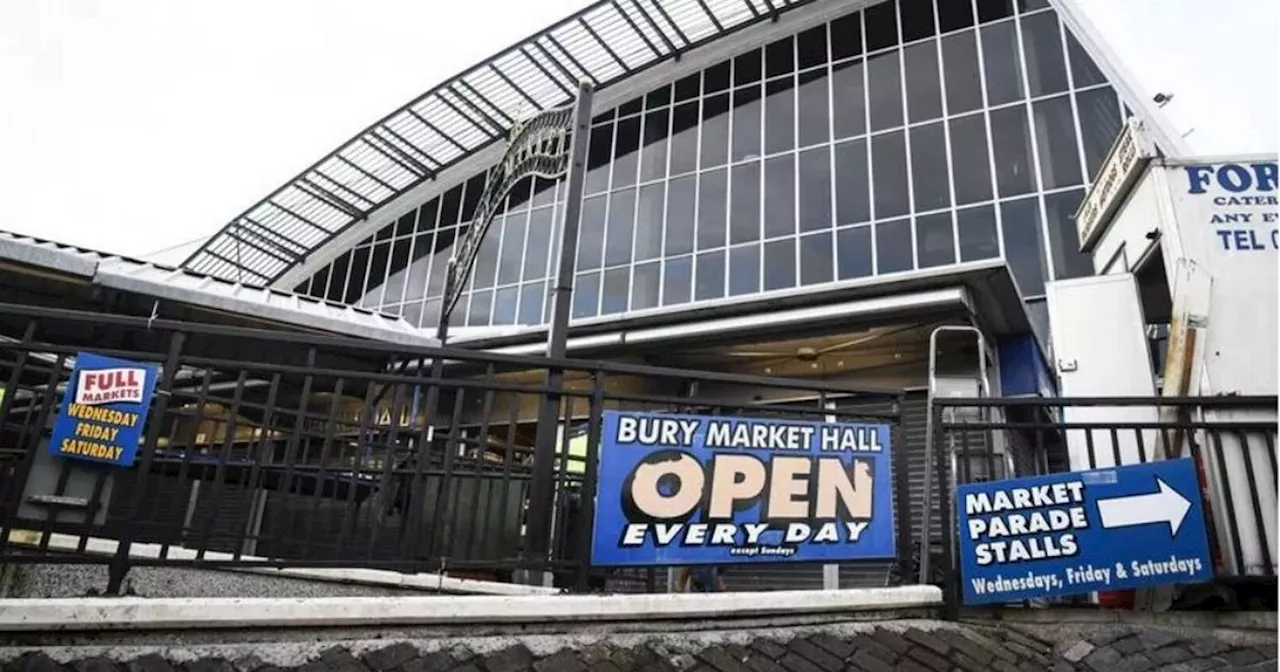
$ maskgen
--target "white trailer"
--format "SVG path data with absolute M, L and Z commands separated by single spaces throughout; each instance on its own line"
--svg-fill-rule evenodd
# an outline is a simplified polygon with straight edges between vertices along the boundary
M 1277 256 L 1280 252 L 1279 172 L 1276 155 L 1174 159 L 1159 156 L 1140 122 L 1132 121 L 1122 132 L 1076 216 L 1082 251 L 1091 255 L 1097 277 L 1051 283 L 1047 290 L 1053 347 L 1064 396 L 1154 396 L 1157 391 L 1165 397 L 1276 395 L 1278 390 Z M 1147 459 L 1185 455 L 1191 439 L 1201 441 L 1202 466 L 1224 574 L 1275 575 L 1277 567 L 1276 437 L 1268 432 L 1264 441 L 1245 441 L 1230 433 L 1209 437 L 1188 435 L 1169 441 L 1153 436 L 1142 441 L 1157 450 Z M 1063 419 L 1069 422 L 1093 422 L 1115 417 L 1131 422 L 1178 419 L 1171 412 L 1152 409 L 1074 408 Z M 1263 410 L 1203 412 L 1198 421 L 1276 421 L 1276 408 Z M 1144 343 L 1146 331 L 1156 325 L 1169 331 L 1162 364 L 1154 363 Z M 1137 459 L 1134 444 L 1118 445 L 1123 464 Z M 1099 456 L 1112 453 L 1108 438 L 1100 435 L 1094 445 Z M 1079 445 L 1070 447 L 1073 469 L 1085 468 Z

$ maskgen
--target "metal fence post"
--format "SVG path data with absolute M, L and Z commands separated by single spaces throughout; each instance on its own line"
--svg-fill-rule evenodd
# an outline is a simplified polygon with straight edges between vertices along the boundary
M 135 531 L 133 523 L 137 518 L 145 491 L 148 476 L 154 456 L 159 435 L 170 403 L 175 375 L 179 366 L 179 360 L 186 336 L 183 332 L 175 332 L 171 335 L 169 348 L 163 367 L 161 378 L 157 386 L 145 437 L 141 458 L 138 463 L 136 479 L 126 520 L 130 522 L 122 528 L 116 552 L 108 567 L 108 582 L 106 593 L 110 595 L 119 595 L 126 575 L 130 566 L 129 556 Z
M 910 472 L 908 456 L 902 441 L 904 432 L 902 430 L 902 397 L 895 404 L 891 442 L 894 452 L 894 465 L 893 465 L 895 496 L 894 506 L 897 512 L 897 526 L 896 541 L 898 548 L 898 578 L 900 583 L 907 581 L 911 571 L 911 559 L 913 538 L 912 513 L 910 501 Z
M 584 80 L 579 85 L 573 119 L 565 211 L 561 234 L 559 265 L 548 337 L 547 357 L 554 360 L 563 359 L 565 355 L 570 314 L 585 173 L 585 161 L 594 88 L 590 81 Z M 531 559 L 538 565 L 545 564 L 554 503 L 554 462 L 559 403 L 564 371 L 551 365 L 547 372 L 545 389 L 539 403 L 527 530 L 526 563 Z
M 603 372 L 598 371 L 593 374 L 592 394 L 590 399 L 587 446 L 580 495 L 580 505 L 577 526 L 577 545 L 578 575 L 574 588 L 580 592 L 585 592 L 589 589 L 591 542 L 594 523 L 596 488 L 597 489 L 598 448 L 601 436 L 605 381 Z
M 950 620 L 957 620 L 959 612 L 959 569 L 956 565 L 956 558 L 952 552 L 955 528 L 952 506 L 952 484 L 955 474 L 951 473 L 953 467 L 950 452 L 947 448 L 947 430 L 942 426 L 944 415 L 944 407 L 935 403 L 930 409 L 930 421 L 934 428 L 931 449 L 935 462 L 939 495 L 938 499 L 939 523 L 943 551 L 940 564 L 942 572 L 944 605 L 943 617 Z M 922 547 L 922 557 L 929 557 L 932 550 L 931 544 Z
M 0 482 L 0 555 L 3 555 L 8 543 L 12 527 L 16 520 L 22 495 L 35 453 L 38 449 L 38 439 L 36 444 L 26 449 L 18 463 L 12 467 L 12 474 L 9 482 Z M 4 387 L 0 391 L 0 432 L 5 427 L 10 409 L 18 395 L 18 387 L 31 350 L 38 324 L 36 318 L 31 318 L 26 325 L 12 369 Z M 19 448 L 24 447 L 20 441 Z M 0 476 L 5 475 L 0 470 Z

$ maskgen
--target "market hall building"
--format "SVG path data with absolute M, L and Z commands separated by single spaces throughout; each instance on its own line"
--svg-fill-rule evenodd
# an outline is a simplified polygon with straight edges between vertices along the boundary
M 635 0 L 598 3 L 500 53 L 389 114 L 228 223 L 182 264 L 187 272 L 364 309 L 430 335 L 440 319 L 447 261 L 471 224 L 490 167 L 500 158 L 508 130 L 523 116 L 569 103 L 581 78 L 595 83 L 568 350 L 570 356 L 906 390 L 901 449 L 910 454 L 913 519 L 921 520 L 930 334 L 941 325 L 972 325 L 986 336 L 989 384 L 980 382 L 980 354 L 972 338 L 949 334 L 940 341 L 938 389 L 966 396 L 1054 395 L 1045 282 L 1093 274 L 1093 261 L 1081 253 L 1074 215 L 1126 119 L 1138 114 L 1168 154 L 1182 148 L 1152 105 L 1136 97 L 1070 0 L 928 0 L 786 2 L 782 0 Z M 492 225 L 453 316 L 449 346 L 524 354 L 544 352 L 565 180 L 532 178 L 515 185 Z M 761 566 L 743 572 L 744 586 L 822 588 L 832 573 L 815 566 Z M 813 405 L 817 398 L 765 398 L 767 393 L 736 389 L 745 400 Z M 884 584 L 882 575 L 836 578 L 837 586 Z M 534 423 L 535 407 L 517 409 L 520 424 Z
M 1152 107 L 1136 100 L 1072 3 L 1031 0 L 683 2 L 601 3 L 546 29 L 396 110 L 229 223 L 184 263 L 191 270 L 396 315 L 430 333 L 439 322 L 447 261 L 475 212 L 488 169 L 501 155 L 505 133 L 522 116 L 568 103 L 581 77 L 596 82 L 568 348 L 568 355 L 777 376 L 815 377 L 873 387 L 907 389 L 903 439 L 923 470 L 928 337 L 941 324 L 973 324 L 988 335 L 992 395 L 1052 394 L 1045 282 L 1093 274 L 1091 260 L 1081 253 L 1073 215 L 1127 117 Z M 544 351 L 565 180 L 529 179 L 515 186 L 484 239 L 465 291 L 452 316 L 451 346 L 530 354 Z M 943 338 L 938 370 L 958 392 L 979 394 L 977 347 L 958 334 Z M 779 567 L 775 585 L 821 585 L 818 568 Z M 1170 152 L 1180 141 L 1153 118 L 1148 124 Z

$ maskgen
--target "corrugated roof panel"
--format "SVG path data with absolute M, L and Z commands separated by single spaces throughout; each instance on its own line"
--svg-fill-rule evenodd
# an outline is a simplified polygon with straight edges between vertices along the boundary
M 336 334 L 351 335 L 404 345 L 429 346 L 437 343 L 428 333 L 398 317 L 253 285 L 235 282 L 185 269 L 114 255 L 0 230 L 0 259 L 13 263 L 73 274 L 90 280 L 95 284 L 209 309 L 220 310 Z M 268 255 L 241 245 L 244 263 L 267 264 Z M 227 238 L 215 242 L 225 252 L 228 245 L 235 246 Z M 210 256 L 209 265 L 228 264 Z M 235 272 L 252 275 L 253 271 L 232 267 Z
M 259 277 L 272 282 L 292 266 L 268 255 L 240 255 L 239 261 L 224 258 L 236 223 L 246 216 L 304 248 L 299 259 L 319 248 L 351 224 L 364 219 L 424 179 L 502 138 L 521 115 L 531 113 L 535 105 L 547 109 L 569 103 L 581 75 L 588 73 L 602 89 L 623 81 L 632 73 L 706 43 L 750 23 L 764 21 L 811 0 L 602 0 L 481 62 L 389 114 L 240 215 L 183 262 L 186 268 L 230 278 Z M 336 167 L 338 155 L 356 165 Z M 335 185 L 315 176 L 316 170 L 331 177 Z M 293 215 L 279 213 L 278 206 L 290 209 Z
M 535 110 L 532 104 L 504 81 L 491 69 L 486 68 L 475 72 L 465 78 L 466 83 L 479 95 L 508 118 L 517 119 Z
M 394 189 L 398 184 L 412 177 L 405 168 L 395 163 L 389 158 L 376 152 L 361 140 L 357 139 L 350 142 L 332 156 L 332 161 L 346 164 L 353 169 L 357 169 L 378 179 L 388 184 Z
M 546 109 L 556 106 L 565 96 L 564 92 L 555 84 L 553 80 L 535 66 L 531 59 L 525 54 L 519 51 L 513 51 L 493 61 L 493 64 L 503 75 Z
M 731 0 L 718 2 L 707 2 L 718 19 L 723 25 L 733 25 L 763 16 L 759 9 L 748 0 Z
M 567 26 L 562 33 L 556 35 L 558 41 L 573 57 L 572 61 L 588 71 L 594 80 L 605 80 L 618 77 L 642 65 L 641 61 L 629 62 L 615 46 L 626 45 L 633 32 L 626 36 L 627 28 L 617 17 L 616 12 L 610 11 L 583 18 L 580 23 Z
M 640 67 L 655 58 L 661 58 L 672 52 L 674 45 L 670 43 L 667 34 L 657 29 L 656 16 L 648 11 L 640 11 L 635 3 L 622 4 L 617 16 L 618 29 L 627 37 L 631 53 L 642 59 L 634 62 L 627 60 L 634 67 Z
M 358 169 L 340 159 L 340 155 L 334 155 L 324 162 L 317 171 L 339 183 L 376 203 L 396 193 L 393 188 L 372 178 Z
M 707 39 L 716 34 L 718 29 L 707 12 L 702 7 L 695 3 L 690 3 L 668 8 L 668 13 L 681 30 L 692 42 L 696 42 Z

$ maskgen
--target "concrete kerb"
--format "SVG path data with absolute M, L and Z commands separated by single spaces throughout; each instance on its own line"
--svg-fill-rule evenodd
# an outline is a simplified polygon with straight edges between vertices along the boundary
M 246 565 L 217 570 L 314 581 L 372 586 L 384 588 L 470 595 L 555 595 L 561 592 L 558 588 L 458 578 L 436 573 L 408 574 L 383 570 L 351 568 L 292 568 L 252 567 L 253 562 L 267 562 L 266 558 L 241 555 L 238 560 Z M 114 556 L 118 545 L 117 540 L 94 537 L 87 540 L 84 552 L 105 557 Z M 62 534 L 50 534 L 47 547 L 53 551 L 78 552 L 80 537 Z M 160 559 L 161 548 L 159 544 L 134 543 L 130 549 L 130 558 Z M 29 530 L 12 530 L 9 538 L 10 544 L 35 546 L 40 542 L 40 534 Z M 177 561 L 174 566 L 182 567 L 181 560 L 196 561 L 197 555 L 195 551 L 181 547 L 169 546 L 164 557 Z M 209 551 L 203 556 L 206 561 L 229 561 L 236 557 L 229 553 Z M 210 569 L 192 565 L 193 569 Z
M 1047 609 L 1006 608 L 970 609 L 961 612 L 960 623 L 983 626 L 998 626 L 1017 630 L 1040 638 L 1059 642 L 1058 652 L 1066 657 L 1074 649 L 1086 656 L 1100 638 L 1107 639 L 1107 633 L 1162 632 L 1163 636 L 1191 640 L 1210 637 L 1235 645 L 1274 644 L 1277 638 L 1277 612 L 1218 612 L 1214 611 L 1154 612 L 1058 607 Z
M 961 612 L 960 619 L 965 622 L 984 624 L 995 622 L 1017 625 L 1073 626 L 1088 627 L 1117 625 L 1151 627 L 1186 631 L 1193 634 L 1197 631 L 1216 630 L 1256 631 L 1274 634 L 1280 625 L 1276 612 L 1258 611 L 1237 612 L 1219 611 L 1176 611 L 1160 612 L 1061 607 L 1047 609 L 1004 608 L 966 609 Z
M 934 586 L 905 586 L 901 587 L 828 591 L 776 591 L 764 598 L 758 593 L 524 596 L 376 597 L 341 597 L 282 599 L 260 598 L 76 598 L 0 600 L 0 633 L 42 632 L 107 631 L 406 626 L 417 625 L 588 623 L 716 618 L 720 620 L 936 608 L 942 604 L 942 592 Z

